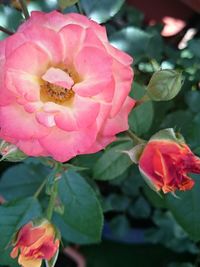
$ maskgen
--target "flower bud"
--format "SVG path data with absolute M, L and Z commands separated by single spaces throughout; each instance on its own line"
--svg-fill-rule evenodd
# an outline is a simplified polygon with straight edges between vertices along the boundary
M 147 93 L 151 100 L 156 101 L 167 101 L 172 99 L 178 94 L 181 89 L 183 82 L 183 77 L 181 73 L 174 70 L 166 69 L 164 70 L 160 70 L 154 73 L 147 87 Z
M 29 266 L 40 267 L 42 264 L 42 260 L 49 262 L 53 262 L 54 264 L 50 266 L 54 266 L 58 252 L 60 242 L 55 228 L 48 220 L 43 220 L 38 223 L 30 222 L 23 226 L 17 233 L 14 240 L 13 245 L 14 247 L 10 255 L 13 259 L 14 258 L 18 257 L 18 263 L 23 267 L 31 267 Z
M 2 156 L 0 160 L 2 160 L 1 161 L 5 159 L 11 162 L 16 162 L 21 161 L 27 158 L 28 157 L 13 144 L 11 144 L 3 140 L 1 140 L 0 143 L 0 155 Z
M 151 138 L 144 149 L 141 156 L 139 160 L 139 168 L 142 175 L 151 188 L 158 192 L 159 191 L 163 191 L 164 193 L 173 192 L 176 190 L 189 190 L 193 187 L 194 181 L 186 174 L 191 173 L 195 173 L 200 174 L 200 158 L 194 155 L 190 149 L 185 143 L 183 138 L 180 134 L 176 134 L 173 129 L 166 129 L 160 131 Z

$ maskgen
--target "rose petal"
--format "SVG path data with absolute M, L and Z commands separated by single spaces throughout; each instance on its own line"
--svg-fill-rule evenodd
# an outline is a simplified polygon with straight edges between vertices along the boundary
M 77 25 L 70 24 L 62 28 L 62 29 L 59 33 L 60 37 L 62 41 L 63 49 L 63 61 L 65 62 L 66 66 L 71 67 L 73 64 L 74 58 L 81 48 L 83 41 L 85 37 L 85 31 L 81 26 Z
M 53 158 L 61 162 L 63 162 L 67 161 L 78 154 L 84 153 L 88 151 L 87 150 L 95 140 L 96 136 L 96 128 L 93 124 L 93 126 L 88 128 L 81 131 L 70 132 L 66 132 L 62 130 L 56 129 L 52 129 L 51 133 L 47 136 L 39 140 L 40 143 Z
M 38 76 L 40 77 L 48 67 L 49 61 L 48 55 L 43 51 L 36 45 L 28 42 L 26 42 L 20 46 L 10 54 L 6 61 L 6 67 L 5 65 L 6 71 L 16 69 L 14 70 L 20 71 L 31 74 L 32 75 Z
M 92 96 L 96 95 L 102 91 L 102 88 L 109 88 L 110 84 L 113 80 L 112 73 L 112 60 L 109 55 L 108 55 L 103 51 L 97 48 L 93 47 L 83 47 L 75 59 L 75 68 L 79 74 L 82 80 L 80 83 L 75 84 L 73 88 L 76 93 L 82 96 Z
M 28 30 L 24 30 L 23 33 L 26 39 L 26 42 L 31 42 L 35 44 L 43 51 L 48 54 L 50 60 L 52 64 L 59 64 L 63 59 L 62 43 L 61 42 L 60 36 L 54 31 L 45 27 L 44 27 L 32 25 Z
M 131 85 L 133 77 L 133 71 L 130 67 L 126 67 L 118 62 L 116 61 L 114 61 L 113 66 L 113 73 L 117 74 L 118 75 L 114 75 L 115 81 L 115 93 L 113 99 L 113 104 L 111 113 L 111 117 L 115 116 L 120 110 L 125 100 L 131 89 Z
M 48 82 L 56 85 L 61 86 L 65 88 L 70 89 L 74 83 L 73 79 L 69 76 L 69 74 L 62 70 L 58 68 L 57 68 L 52 67 L 48 69 L 42 77 L 42 79 Z
M 43 156 L 46 157 L 50 155 L 46 152 L 46 151 L 41 145 L 38 141 L 39 140 L 32 139 L 28 139 L 30 140 L 21 140 L 16 143 L 16 146 L 26 154 L 30 156 L 39 157 Z
M 116 134 L 120 132 L 126 131 L 129 127 L 128 122 L 128 115 L 135 104 L 135 101 L 129 97 L 127 97 L 120 111 L 116 116 L 111 118 L 106 121 L 103 128 L 102 133 L 103 136 L 111 136 Z
M 0 107 L 0 123 L 3 136 L 4 135 L 10 136 L 12 138 L 27 140 L 47 135 L 49 131 L 49 129 L 39 124 L 36 120 L 34 115 L 29 113 L 25 112 L 23 108 L 18 105 L 9 105 L 11 106 Z

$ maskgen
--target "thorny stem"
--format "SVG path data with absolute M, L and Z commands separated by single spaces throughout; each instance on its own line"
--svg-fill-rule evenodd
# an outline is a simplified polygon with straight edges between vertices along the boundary
M 0 26 L 0 31 L 1 31 L 9 35 L 15 34 L 13 33 L 15 32 L 9 31 L 11 30 L 4 28 L 6 27 Z
M 145 142 L 146 141 L 140 138 L 134 133 L 130 130 L 127 130 L 126 133 L 136 144 L 140 144 Z
M 26 20 L 29 19 L 30 15 L 29 17 L 29 14 L 26 2 L 25 0 L 19 0 L 22 10 L 24 14 Z

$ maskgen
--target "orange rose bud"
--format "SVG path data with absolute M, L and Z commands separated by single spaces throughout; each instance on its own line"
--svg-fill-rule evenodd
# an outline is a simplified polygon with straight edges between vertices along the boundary
M 14 258 L 18 257 L 18 263 L 23 267 L 40 267 L 43 259 L 49 261 L 57 254 L 59 246 L 60 241 L 56 237 L 56 232 L 54 227 L 51 223 L 44 219 L 39 225 L 34 225 L 32 221 L 23 226 L 18 232 L 14 243 L 14 247 L 10 255 L 13 259 Z
M 173 192 L 176 190 L 189 190 L 193 187 L 194 181 L 186 173 L 200 173 L 200 159 L 192 153 L 189 147 L 185 144 L 184 140 L 181 136 L 176 135 L 173 129 L 166 129 L 159 132 L 153 136 L 147 144 L 139 160 L 139 168 L 142 175 L 145 179 L 148 184 L 156 191 L 162 190 L 164 193 Z

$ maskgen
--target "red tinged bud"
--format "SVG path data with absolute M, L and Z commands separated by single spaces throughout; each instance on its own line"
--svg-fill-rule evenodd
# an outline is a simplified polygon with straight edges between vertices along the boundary
M 176 190 L 183 190 L 181 191 L 189 190 L 194 186 L 194 182 L 188 175 L 188 173 L 200 173 L 200 159 L 192 153 L 190 149 L 185 143 L 183 139 L 179 137 L 174 133 L 173 129 L 167 129 L 161 131 L 152 137 L 146 146 L 139 160 L 139 168 L 141 173 L 150 186 L 156 191 L 163 191 L 164 193 L 173 192 Z
M 18 232 L 16 236 L 16 239 L 14 243 L 14 247 L 11 253 L 11 257 L 14 258 L 18 257 L 18 263 L 23 267 L 40 267 L 42 263 L 42 260 L 50 261 L 58 252 L 60 240 L 56 238 L 56 233 L 55 229 L 51 223 L 44 219 L 39 225 L 35 225 L 31 222 L 23 226 Z

